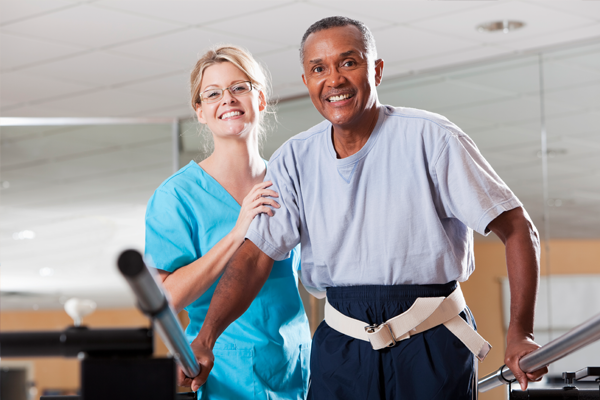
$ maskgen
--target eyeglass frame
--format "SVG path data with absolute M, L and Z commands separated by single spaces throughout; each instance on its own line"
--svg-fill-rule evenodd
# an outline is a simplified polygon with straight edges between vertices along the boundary
M 202 103 L 202 95 L 206 92 L 214 90 L 220 90 L 221 92 L 221 96 L 217 99 L 213 101 L 210 102 L 204 101 L 205 104 L 209 104 L 214 103 L 219 101 L 223 98 L 225 90 L 229 91 L 230 95 L 234 97 L 237 96 L 231 92 L 230 88 L 238 84 L 243 83 L 248 83 L 250 86 L 250 90 L 247 92 L 242 94 L 242 96 L 247 94 L 251 92 L 251 91 L 255 89 L 254 84 L 250 81 L 241 81 L 239 82 L 234 83 L 228 87 L 224 88 L 215 88 L 207 89 L 199 93 L 199 103 Z

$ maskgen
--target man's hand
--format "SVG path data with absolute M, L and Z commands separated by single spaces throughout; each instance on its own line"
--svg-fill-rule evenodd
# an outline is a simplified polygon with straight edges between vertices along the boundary
M 178 367 L 177 376 L 177 381 L 179 386 L 191 387 L 192 391 L 197 391 L 206 381 L 211 370 L 212 370 L 214 363 L 214 356 L 211 348 L 205 345 L 197 338 L 191 343 L 191 347 L 196 358 L 200 366 L 200 373 L 195 377 L 187 377 Z
M 535 371 L 526 374 L 519 366 L 519 360 L 524 356 L 540 347 L 540 346 L 527 336 L 524 336 L 520 338 L 507 341 L 507 348 L 505 354 L 505 359 L 504 361 L 507 367 L 512 371 L 520 385 L 522 390 L 526 390 L 529 381 L 538 381 L 542 376 L 548 372 L 548 368 L 544 367 Z

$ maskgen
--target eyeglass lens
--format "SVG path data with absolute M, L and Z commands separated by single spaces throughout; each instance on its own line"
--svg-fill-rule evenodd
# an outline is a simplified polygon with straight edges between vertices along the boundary
M 203 102 L 210 103 L 220 100 L 223 96 L 225 90 L 229 90 L 230 94 L 233 96 L 246 94 L 252 90 L 251 82 L 240 82 L 234 84 L 227 88 L 221 89 L 219 88 L 209 89 L 205 91 L 201 94 L 201 99 Z

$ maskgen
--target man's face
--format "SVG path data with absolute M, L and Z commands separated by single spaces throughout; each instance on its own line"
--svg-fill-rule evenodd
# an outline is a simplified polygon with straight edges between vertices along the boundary
M 381 82 L 383 67 L 383 60 L 372 61 L 368 56 L 361 39 L 361 32 L 354 26 L 348 26 L 331 28 L 311 34 L 306 40 L 304 49 L 303 80 L 308 89 L 313 104 L 320 113 L 335 126 L 350 129 L 360 123 L 361 119 L 370 111 L 374 110 L 377 104 L 376 86 Z

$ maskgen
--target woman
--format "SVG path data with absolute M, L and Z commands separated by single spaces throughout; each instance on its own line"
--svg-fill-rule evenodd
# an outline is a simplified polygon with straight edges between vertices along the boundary
M 274 215 L 270 207 L 280 207 L 275 201 L 264 196 L 277 197 L 277 193 L 269 189 L 271 182 L 263 182 L 267 164 L 259 155 L 259 136 L 263 130 L 262 122 L 267 104 L 267 81 L 262 69 L 249 53 L 235 46 L 223 46 L 207 52 L 197 63 L 191 74 L 191 101 L 199 122 L 208 126 L 214 141 L 214 150 L 210 156 L 198 164 L 192 161 L 164 182 L 155 192 L 149 202 L 146 215 L 146 258 L 157 268 L 177 312 L 186 309 L 191 319 L 185 333 L 190 342 L 198 335 L 215 288 L 228 260 L 242 243 L 251 221 L 259 213 Z M 214 399 L 247 399 L 304 398 L 308 383 L 308 366 L 310 351 L 310 334 L 307 320 L 297 289 L 299 252 L 295 250 L 288 259 L 275 263 L 271 275 L 250 308 L 221 335 L 214 348 L 215 365 L 205 385 L 200 388 L 198 397 Z

